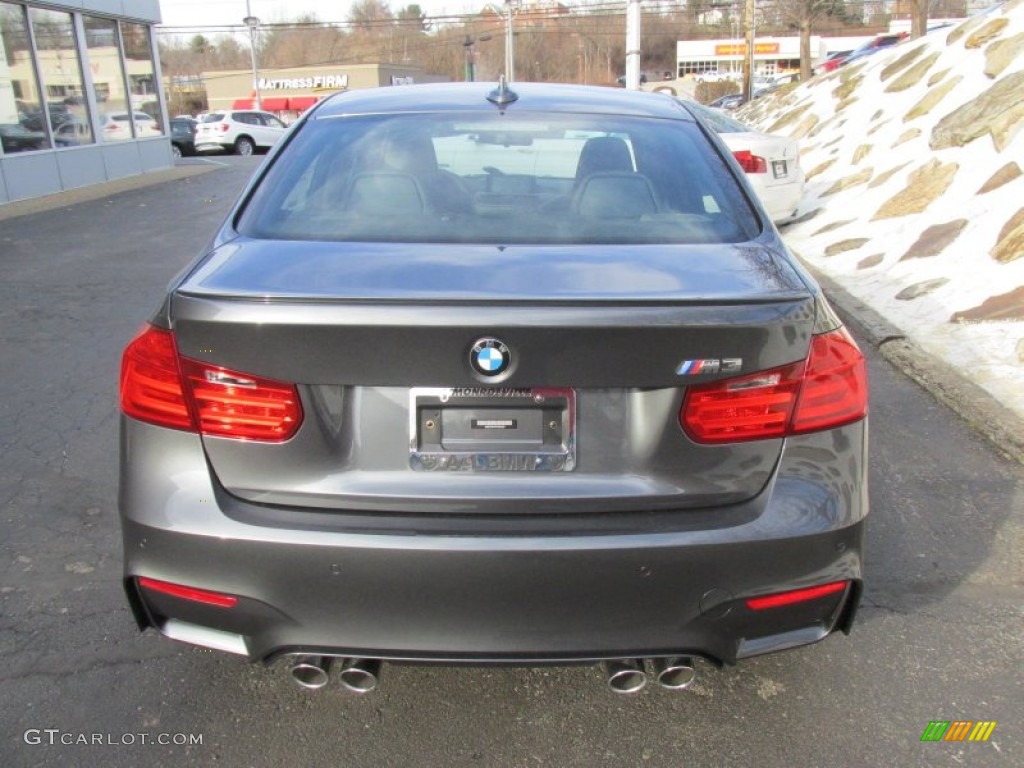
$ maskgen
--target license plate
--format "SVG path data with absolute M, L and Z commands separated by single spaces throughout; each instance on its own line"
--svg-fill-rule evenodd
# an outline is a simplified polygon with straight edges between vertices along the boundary
M 523 471 L 544 472 L 566 472 L 575 469 L 575 391 L 568 388 L 501 388 L 467 387 L 463 388 L 417 388 L 410 391 L 410 467 L 417 471 L 493 472 Z
M 774 160 L 772 162 L 773 174 L 775 178 L 785 178 L 788 174 L 787 160 Z

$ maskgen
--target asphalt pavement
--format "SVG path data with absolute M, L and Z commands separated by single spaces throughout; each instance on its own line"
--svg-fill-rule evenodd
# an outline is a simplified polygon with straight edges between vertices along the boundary
M 870 334 L 861 336 L 871 375 L 872 512 L 868 530 L 868 567 L 865 599 L 853 635 L 832 637 L 813 647 L 749 660 L 721 671 L 701 662 L 698 682 L 687 692 L 673 693 L 651 686 L 633 697 L 610 693 L 597 668 L 462 668 L 385 666 L 379 691 L 359 697 L 334 684 L 317 693 L 298 689 L 281 666 L 268 668 L 137 632 L 122 595 L 117 502 L 117 378 L 120 350 L 159 301 L 169 279 L 190 260 L 212 232 L 261 158 L 186 160 L 174 172 L 0 210 L 0 408 L 0 766 L 283 766 L 672 766 L 1010 766 L 1024 764 L 1024 582 L 1024 470 L 879 353 Z M 987 742 L 921 742 L 930 721 L 995 721 Z

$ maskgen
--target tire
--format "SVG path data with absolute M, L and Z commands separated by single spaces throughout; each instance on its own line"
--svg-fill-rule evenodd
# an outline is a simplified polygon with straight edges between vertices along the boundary
M 182 156 L 182 152 L 180 148 L 177 144 L 173 144 L 171 149 L 172 153 L 172 157 L 175 159 L 180 159 Z
M 235 150 L 236 154 L 244 156 L 252 156 L 255 152 L 255 145 L 251 138 L 245 137 L 241 137 L 235 141 Z

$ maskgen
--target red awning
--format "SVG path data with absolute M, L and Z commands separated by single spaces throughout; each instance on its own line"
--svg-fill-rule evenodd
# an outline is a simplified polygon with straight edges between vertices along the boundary
M 317 103 L 318 99 L 316 96 L 297 96 L 289 98 L 289 109 L 300 112 L 305 110 Z
M 248 99 L 236 99 L 233 104 L 232 109 L 253 109 L 254 99 L 250 98 Z
M 262 106 L 263 110 L 274 112 L 283 111 L 289 108 L 289 98 L 281 97 L 262 98 Z

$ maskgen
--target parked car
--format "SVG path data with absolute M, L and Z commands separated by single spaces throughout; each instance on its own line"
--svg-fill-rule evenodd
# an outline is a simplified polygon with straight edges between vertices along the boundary
M 60 124 L 56 129 L 54 133 L 54 138 L 55 142 L 58 147 L 71 147 L 89 144 L 93 144 L 93 136 L 91 126 L 87 123 L 77 118 L 68 120 Z
M 714 108 L 730 110 L 737 108 L 746 102 L 745 96 L 740 93 L 735 93 L 720 97 L 709 103 L 707 106 Z
M 872 55 L 884 49 L 897 44 L 908 37 L 908 33 L 893 34 L 881 35 L 855 49 L 846 57 L 841 60 L 838 66 L 843 67 Z
M 287 130 L 285 124 L 272 113 L 254 110 L 224 110 L 204 114 L 200 119 L 195 138 L 195 146 L 198 153 L 227 151 L 242 155 L 251 155 L 258 151 L 265 151 L 277 143 Z
M 48 140 L 45 133 L 28 129 L 20 123 L 2 123 L 0 127 L 0 145 L 5 153 L 12 153 L 24 151 L 44 149 L 48 146 Z
M 170 120 L 172 156 L 177 157 L 196 155 L 195 140 L 197 122 L 191 118 L 176 117 Z
M 727 71 L 709 70 L 697 74 L 696 79 L 697 83 L 706 82 L 714 82 L 737 81 L 742 80 L 743 76 L 742 71 Z
M 812 279 L 788 250 L 726 149 L 690 107 L 666 95 L 568 85 L 448 83 L 356 90 L 331 96 L 307 112 L 261 166 L 220 227 L 124 351 L 121 375 L 120 507 L 126 593 L 138 625 L 181 641 L 267 663 L 284 659 L 297 684 L 318 689 L 336 677 L 355 692 L 375 688 L 382 662 L 518 664 L 604 662 L 606 682 L 617 692 L 635 692 L 652 676 L 669 689 L 691 684 L 699 657 L 717 664 L 811 643 L 851 627 L 861 591 L 866 485 L 867 384 L 863 357 Z
M 803 197 L 805 180 L 800 161 L 799 141 L 793 138 L 761 132 L 715 109 L 695 103 L 688 103 L 689 108 L 696 113 L 718 134 L 737 160 L 771 218 L 777 224 L 785 223 L 795 218 L 798 206 Z
M 133 139 L 132 124 L 134 122 L 135 139 L 161 135 L 161 131 L 157 123 L 152 116 L 145 112 L 137 111 L 130 114 L 124 111 L 108 113 L 101 117 L 100 134 L 104 141 L 119 141 Z
M 851 54 L 854 50 L 851 49 L 847 50 L 830 52 L 824 60 L 814 67 L 813 72 L 814 75 L 831 72 L 840 66 L 842 60 Z

